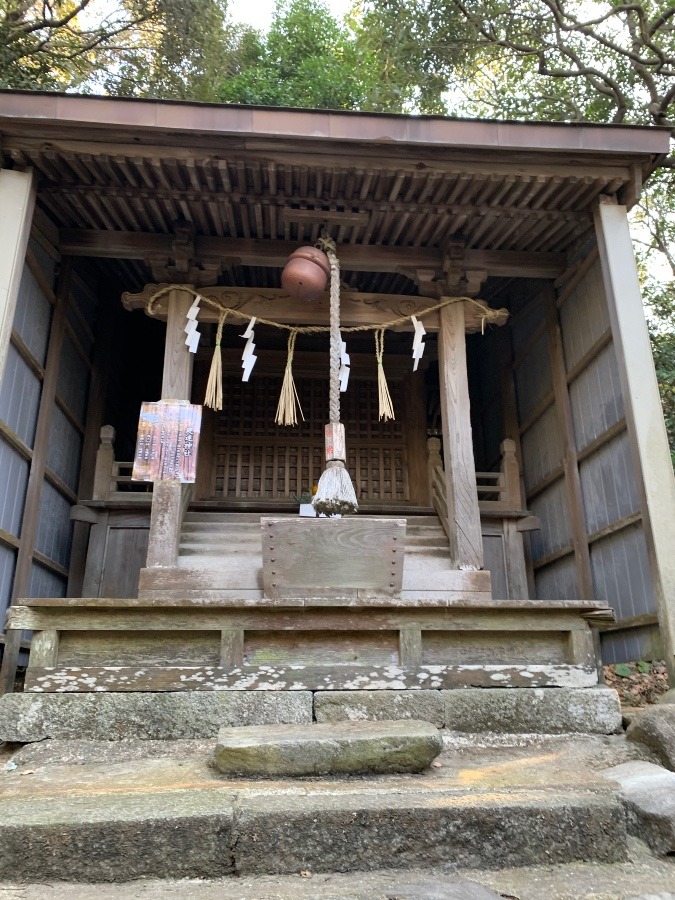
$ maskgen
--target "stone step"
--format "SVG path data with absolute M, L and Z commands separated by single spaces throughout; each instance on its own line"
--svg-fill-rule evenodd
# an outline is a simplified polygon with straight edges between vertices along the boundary
M 422 772 L 440 754 L 443 744 L 438 727 L 427 722 L 412 719 L 405 721 L 349 721 L 307 725 L 269 725 L 234 728 L 225 726 L 219 732 L 213 763 L 217 771 L 229 776 L 261 777 L 409 773 Z
M 223 778 L 208 766 L 214 747 L 184 740 L 175 746 L 150 747 L 151 742 L 45 742 L 14 755 L 16 770 L 3 773 L 3 803 L 0 821 L 0 880 L 7 881 L 20 874 L 23 881 L 115 882 L 143 878 L 216 878 L 230 876 L 362 871 L 381 868 L 480 867 L 489 869 L 582 861 L 610 864 L 627 858 L 627 836 L 621 806 L 610 785 L 573 756 L 569 740 L 550 750 L 546 744 L 476 753 L 469 751 L 441 756 L 442 766 L 417 775 L 252 780 Z

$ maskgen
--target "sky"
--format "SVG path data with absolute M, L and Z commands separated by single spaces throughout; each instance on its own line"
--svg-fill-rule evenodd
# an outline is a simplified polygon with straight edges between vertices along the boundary
M 270 25 L 275 4 L 275 0 L 229 0 L 228 11 L 233 21 L 249 25 L 259 30 L 266 31 Z M 325 0 L 326 4 L 334 16 L 340 17 L 346 13 L 351 5 L 352 0 Z

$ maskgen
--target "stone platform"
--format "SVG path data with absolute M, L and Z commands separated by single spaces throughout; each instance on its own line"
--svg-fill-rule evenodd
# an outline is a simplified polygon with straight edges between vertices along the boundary
M 422 719 L 438 727 L 460 732 L 613 734 L 621 731 L 621 713 L 617 692 L 597 686 L 584 688 L 564 687 L 532 688 L 469 688 L 450 690 L 312 691 L 225 691 L 58 693 L 18 693 L 0 697 L 0 741 L 23 742 L 41 741 L 45 738 L 111 740 L 130 738 L 157 740 L 215 738 L 222 726 L 326 723 L 330 722 Z
M 622 738 L 577 737 L 505 741 L 506 746 L 477 745 L 465 739 L 452 739 L 437 766 L 417 775 L 258 780 L 222 778 L 209 765 L 215 741 L 123 741 L 119 742 L 47 741 L 16 752 L 0 776 L 0 879 L 61 880 L 84 882 L 126 881 L 141 877 L 189 878 L 421 868 L 447 865 L 493 869 L 505 867 L 585 861 L 608 864 L 627 858 L 627 839 L 622 806 L 614 784 L 602 778 L 596 767 L 623 761 L 640 750 Z

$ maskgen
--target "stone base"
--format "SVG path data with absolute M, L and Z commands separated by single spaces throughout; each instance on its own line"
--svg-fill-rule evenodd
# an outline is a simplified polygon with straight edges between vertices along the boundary
M 310 724 L 313 718 L 311 691 L 273 693 L 259 692 L 187 692 L 181 693 L 11 694 L 0 697 L 0 740 L 15 742 L 32 742 L 49 738 L 107 740 L 131 738 L 166 740 L 216 737 L 220 727 L 269 724 Z
M 213 762 L 216 769 L 228 776 L 264 777 L 417 773 L 427 768 L 443 748 L 442 738 L 437 728 L 428 722 L 414 721 L 350 722 L 304 725 L 281 725 L 220 729 Z
M 617 693 L 609 688 L 471 688 L 446 691 L 352 691 L 318 692 L 313 696 L 316 722 L 335 722 L 347 720 L 424 719 L 438 726 L 461 732 L 530 733 L 550 734 L 571 733 L 611 734 L 622 731 L 621 711 Z
M 25 693 L 0 697 L 0 741 L 29 742 L 50 738 L 112 740 L 127 738 L 158 739 L 205 738 L 216 737 L 221 727 L 268 724 L 298 724 L 366 720 L 392 720 L 421 719 L 437 726 L 460 732 L 528 733 L 552 734 L 565 733 L 612 734 L 623 730 L 618 694 L 609 688 L 470 688 L 442 691 L 387 690 L 371 691 L 195 691 L 152 693 L 133 693 L 43 694 Z

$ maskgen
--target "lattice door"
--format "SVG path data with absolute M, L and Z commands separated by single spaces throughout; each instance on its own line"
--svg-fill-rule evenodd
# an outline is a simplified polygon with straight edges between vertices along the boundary
M 325 379 L 296 377 L 296 384 L 305 419 L 294 427 L 277 426 L 274 422 L 281 384 L 281 378 L 258 377 L 245 384 L 237 378 L 225 378 L 223 408 L 217 419 L 214 450 L 213 497 L 231 499 L 289 499 L 309 492 L 323 471 L 324 455 L 324 428 L 328 413 L 328 386 Z M 347 431 L 348 466 L 359 499 L 406 502 L 409 498 L 406 457 L 404 412 L 399 382 L 389 382 L 397 418 L 394 422 L 378 422 L 377 383 L 352 379 L 347 392 L 341 396 L 342 418 Z

